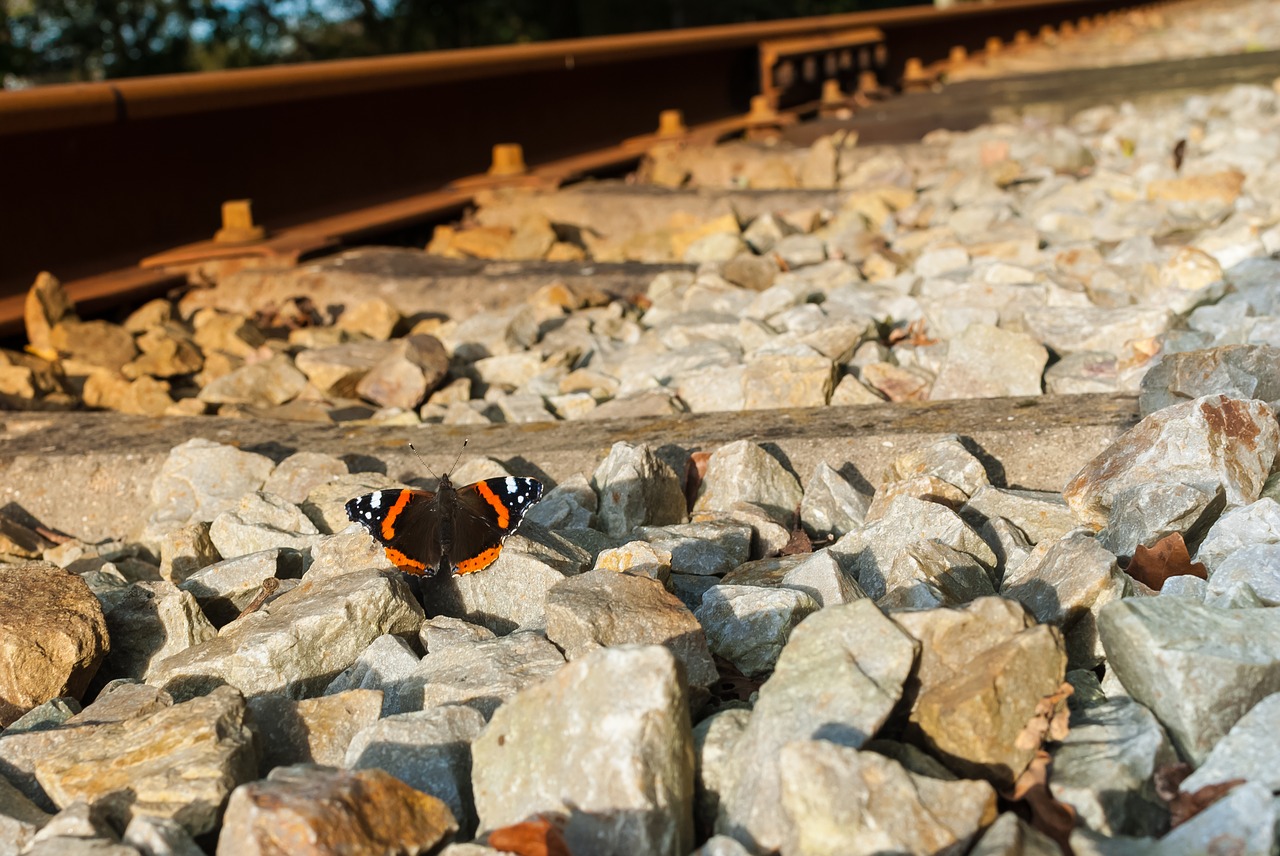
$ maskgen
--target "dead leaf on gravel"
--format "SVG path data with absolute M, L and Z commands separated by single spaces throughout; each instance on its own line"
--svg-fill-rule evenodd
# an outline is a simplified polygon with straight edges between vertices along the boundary
M 487 844 L 494 849 L 523 856 L 572 856 L 561 830 L 548 820 L 540 818 L 496 829 L 489 834 Z
M 699 489 L 702 481 L 705 477 L 711 452 L 699 451 L 691 454 L 686 464 L 686 470 L 684 476 L 684 490 L 687 506 L 690 510 L 694 507 Z
M 1066 737 L 1069 729 L 1069 712 L 1066 701 L 1075 690 L 1070 683 L 1063 682 L 1057 691 L 1040 699 L 1032 716 L 1024 728 L 1015 739 L 1015 747 L 1022 749 L 1038 749 L 1047 741 L 1061 741 Z
M 800 512 L 800 506 L 796 507 L 792 529 L 789 540 L 779 551 L 778 556 L 786 556 L 813 553 L 813 543 L 801 523 Z
M 1181 533 L 1175 532 L 1159 540 L 1149 548 L 1139 544 L 1126 570 L 1129 576 L 1153 590 L 1160 590 L 1167 579 L 1174 576 L 1189 575 L 1207 580 L 1207 571 L 1203 563 L 1193 563 Z
M 713 698 L 722 703 L 732 701 L 750 701 L 752 695 L 758 691 L 767 677 L 751 678 L 744 675 L 729 660 L 713 654 L 713 660 L 721 677 L 711 688 Z
M 1073 852 L 1069 844 L 1070 835 L 1076 824 L 1076 813 L 1072 807 L 1055 799 L 1049 790 L 1048 783 L 1050 772 L 1051 758 L 1047 751 L 1039 750 L 1029 766 L 1016 781 L 1011 792 L 1005 795 L 1007 799 L 1023 802 L 1030 813 L 1032 826 L 1055 841 L 1065 856 L 1072 856 Z
M 1236 779 L 1205 786 L 1193 792 L 1187 793 L 1180 790 L 1181 783 L 1194 771 L 1191 765 L 1179 762 L 1165 765 L 1157 769 L 1153 775 L 1157 795 L 1168 803 L 1171 819 L 1171 827 L 1177 827 L 1218 801 L 1236 787 L 1244 783 L 1244 779 Z

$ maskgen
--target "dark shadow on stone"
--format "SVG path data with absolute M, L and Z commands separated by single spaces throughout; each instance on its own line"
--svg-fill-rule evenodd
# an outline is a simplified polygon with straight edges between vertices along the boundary
M 347 465 L 349 473 L 374 473 L 385 475 L 387 471 L 387 466 L 385 462 L 377 457 L 360 453 L 350 453 L 339 457 Z
M 998 487 L 1009 487 L 1006 474 L 1003 465 L 998 459 L 991 455 L 969 436 L 960 436 L 959 441 L 962 446 L 977 458 L 983 466 L 992 485 Z
M 274 441 L 263 442 L 243 447 L 243 451 L 255 453 L 270 458 L 276 465 L 300 450 Z
M 848 481 L 855 490 L 869 496 L 874 494 L 875 488 L 873 484 L 856 468 L 852 462 L 846 462 L 836 470 L 840 475 Z

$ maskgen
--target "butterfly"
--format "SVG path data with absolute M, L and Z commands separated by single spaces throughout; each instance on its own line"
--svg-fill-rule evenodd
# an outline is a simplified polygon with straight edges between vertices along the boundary
M 528 509 L 542 498 L 544 485 L 536 479 L 511 476 L 487 479 L 455 489 L 447 474 L 442 476 L 436 492 L 405 489 L 383 490 L 351 499 L 344 505 L 349 518 L 365 527 L 377 542 L 383 545 L 387 558 L 404 572 L 427 576 L 473 573 L 491 565 L 500 555 L 504 539 L 516 530 Z

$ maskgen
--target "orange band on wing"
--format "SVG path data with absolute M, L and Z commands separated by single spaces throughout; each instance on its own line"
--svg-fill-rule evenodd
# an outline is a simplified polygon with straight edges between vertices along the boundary
M 381 529 L 383 540 L 389 540 L 394 537 L 395 521 L 409 501 L 412 496 L 412 492 L 408 490 L 401 490 L 394 504 L 388 511 L 386 516 L 381 523 Z
M 495 511 L 497 515 L 497 523 L 500 528 L 507 529 L 509 522 L 509 513 L 507 507 L 503 502 L 488 486 L 483 480 L 475 484 L 477 491 Z
M 474 557 L 458 563 L 456 567 L 459 574 L 471 573 L 484 569 L 494 562 L 498 557 L 502 549 L 501 545 L 490 548 Z
M 384 547 L 387 558 L 401 570 L 408 573 L 419 574 L 423 574 L 426 570 L 426 564 L 409 557 L 402 552 L 390 546 Z

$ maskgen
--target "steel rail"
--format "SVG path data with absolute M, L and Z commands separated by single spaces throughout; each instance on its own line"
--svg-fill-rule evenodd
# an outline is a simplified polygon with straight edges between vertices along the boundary
M 910 58 L 939 61 L 957 44 L 975 50 L 988 39 L 1138 4 L 1130 0 L 996 0 L 941 9 L 921 7 L 667 32 L 46 87 L 0 94 L 0 329 L 12 329 L 12 303 L 43 268 L 104 300 L 117 287 L 130 294 L 172 282 L 160 275 L 142 276 L 137 261 L 212 235 L 221 201 L 249 196 L 274 234 L 302 247 L 341 240 L 347 233 L 308 232 L 304 224 L 348 222 L 355 211 L 394 210 L 403 224 L 445 208 L 405 205 L 402 200 L 432 197 L 446 207 L 467 201 L 453 185 L 458 178 L 485 172 L 492 143 L 520 141 L 531 165 L 627 162 L 619 144 L 653 129 L 659 111 L 678 107 L 693 124 L 732 126 L 760 87 L 760 44 L 768 40 L 820 36 L 861 28 L 878 28 L 884 37 L 874 71 L 884 81 L 897 82 Z M 780 97 L 793 103 L 815 99 L 822 80 L 800 79 Z M 866 56 L 839 72 L 845 86 L 869 68 Z

